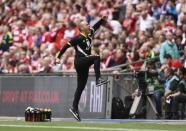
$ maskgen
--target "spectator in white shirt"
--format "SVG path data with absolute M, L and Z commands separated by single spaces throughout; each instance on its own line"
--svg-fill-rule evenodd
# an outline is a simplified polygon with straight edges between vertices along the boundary
M 154 17 L 150 16 L 147 5 L 146 3 L 142 3 L 140 7 L 141 12 L 138 20 L 139 28 L 140 31 L 145 31 L 149 29 L 152 29 L 154 24 L 156 21 Z

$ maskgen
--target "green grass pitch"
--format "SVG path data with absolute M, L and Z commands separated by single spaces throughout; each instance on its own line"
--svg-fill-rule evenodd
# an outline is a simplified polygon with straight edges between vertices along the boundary
M 19 121 L 6 121 L 1 120 L 0 123 L 0 131 L 186 131 L 186 121 L 178 122 L 174 121 L 166 122 L 161 121 L 149 122 L 148 121 L 144 122 L 118 122 L 97 122 L 85 121 L 81 122 L 67 121 L 63 121 L 43 122 L 25 122 L 21 120 Z

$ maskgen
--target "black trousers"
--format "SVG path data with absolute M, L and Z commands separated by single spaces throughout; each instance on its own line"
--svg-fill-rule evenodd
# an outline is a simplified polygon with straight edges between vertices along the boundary
M 100 56 L 91 56 L 87 57 L 84 57 L 76 58 L 74 64 L 75 64 L 75 68 L 77 73 L 77 86 L 74 96 L 73 104 L 73 108 L 76 110 L 78 110 L 78 106 L 81 95 L 86 85 L 89 73 L 89 68 L 93 63 L 94 65 L 94 69 L 96 76 L 96 78 L 97 80 L 100 76 Z
M 186 94 L 181 94 L 181 95 L 173 97 L 172 106 L 172 112 L 175 113 L 179 110 L 179 103 L 186 103 Z

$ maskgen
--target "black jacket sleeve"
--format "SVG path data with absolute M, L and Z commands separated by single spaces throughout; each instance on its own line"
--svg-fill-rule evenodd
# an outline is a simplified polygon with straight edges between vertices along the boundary
M 64 46 L 62 48 L 58 53 L 56 56 L 56 58 L 60 59 L 61 57 L 69 47 L 76 46 L 80 41 L 80 40 L 79 36 L 77 36 L 72 39 Z
M 94 32 L 99 29 L 101 25 L 105 24 L 107 22 L 103 19 L 101 19 L 94 25 L 92 25 L 94 26 L 90 29 L 94 31 L 92 32 Z
M 64 46 L 63 47 L 58 53 L 57 52 L 56 58 L 60 59 L 61 57 L 70 46 L 71 48 L 71 45 L 69 43 Z

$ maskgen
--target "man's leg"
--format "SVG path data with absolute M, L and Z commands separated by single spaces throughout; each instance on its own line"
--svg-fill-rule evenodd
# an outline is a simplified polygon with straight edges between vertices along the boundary
M 94 64 L 94 69 L 96 77 L 96 85 L 98 85 L 98 86 L 108 82 L 108 80 L 103 80 L 105 79 L 101 78 L 100 67 L 100 56 L 91 55 L 91 56 L 81 58 L 77 61 L 80 61 L 80 63 L 83 63 L 81 64 L 89 67 L 93 64 Z
M 99 56 L 92 55 L 87 57 L 84 59 L 88 59 L 86 61 L 89 67 L 93 64 L 94 64 L 94 69 L 96 77 L 96 79 L 100 78 L 101 75 L 100 70 L 100 56 Z
M 81 62 L 83 61 L 78 61 L 78 64 L 75 64 L 75 68 L 77 73 L 77 87 L 74 95 L 73 106 L 71 109 L 68 110 L 73 114 L 76 119 L 76 120 L 81 121 L 81 119 L 79 113 L 78 107 L 79 101 L 81 97 L 81 95 L 85 87 L 88 77 L 89 68 L 86 66 L 84 65 L 86 64 Z
M 161 116 L 162 114 L 162 104 L 161 99 L 163 95 L 163 94 L 160 90 L 157 90 L 154 92 L 154 96 L 156 105 L 156 109 L 159 115 Z
M 77 110 L 78 110 L 78 107 L 79 101 L 81 97 L 81 95 L 85 87 L 88 77 L 88 70 L 84 70 L 83 72 L 82 70 L 80 74 L 80 71 L 77 71 L 77 88 L 74 95 L 73 108 Z
M 94 64 L 94 69 L 96 77 L 96 85 L 99 86 L 108 82 L 108 80 L 106 80 L 101 77 L 100 68 L 100 56 L 90 56 L 88 57 L 89 59 L 90 64 L 89 62 L 90 65 Z

